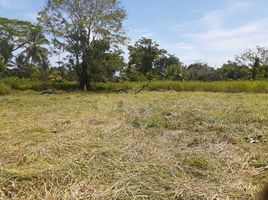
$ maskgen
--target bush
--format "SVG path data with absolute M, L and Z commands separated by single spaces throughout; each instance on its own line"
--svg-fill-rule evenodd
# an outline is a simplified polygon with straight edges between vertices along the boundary
M 11 88 L 7 85 L 4 83 L 0 82 L 0 95 L 3 95 L 8 94 L 11 90 Z
M 59 90 L 78 90 L 79 88 L 79 84 L 75 82 L 69 82 L 65 81 L 67 82 L 55 83 L 53 83 L 52 86 L 52 88 Z
M 74 82 L 54 82 L 42 81 L 34 79 L 23 79 L 12 77 L 11 77 L 3 80 L 5 84 L 9 86 L 13 89 L 15 90 L 19 90 L 23 91 L 26 90 L 30 90 L 41 91 L 50 89 L 65 90 L 77 90 L 79 87 L 78 83 Z
M 30 79 L 22 79 L 14 77 L 9 77 L 11 78 L 7 78 L 3 80 L 5 84 L 9 85 L 12 89 L 17 90 L 26 90 L 31 89 L 33 83 L 32 82 Z

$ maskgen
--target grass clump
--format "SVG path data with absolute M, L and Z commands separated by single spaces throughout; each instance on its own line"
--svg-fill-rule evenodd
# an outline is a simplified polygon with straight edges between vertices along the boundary
M 201 170 L 208 170 L 212 169 L 212 166 L 208 160 L 205 156 L 198 155 L 194 155 L 190 157 L 188 157 L 183 161 L 184 165 L 187 165 L 188 167 L 195 168 Z
M 184 159 L 183 164 L 185 167 L 186 172 L 193 176 L 194 178 L 205 179 L 211 176 L 213 170 L 213 166 L 207 158 L 208 157 L 206 157 L 202 155 L 191 155 L 193 156 L 188 156 Z

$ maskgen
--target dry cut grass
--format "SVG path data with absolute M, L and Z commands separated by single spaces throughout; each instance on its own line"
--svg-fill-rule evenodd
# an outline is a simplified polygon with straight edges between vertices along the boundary
M 29 200 L 43 199 L 47 200 L 96 199 L 157 199 L 194 200 L 257 199 L 259 191 L 268 178 L 268 94 L 234 94 L 195 92 L 143 92 L 137 95 L 127 94 L 62 93 L 50 96 L 43 96 L 38 93 L 28 91 L 0 97 L 0 199 Z

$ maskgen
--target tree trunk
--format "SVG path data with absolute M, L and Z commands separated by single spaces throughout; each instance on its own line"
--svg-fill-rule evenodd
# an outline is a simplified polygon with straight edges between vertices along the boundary
M 257 70 L 260 66 L 260 59 L 257 57 L 255 60 L 254 67 L 253 65 L 252 79 L 255 80 L 256 80 L 257 74 Z
M 265 72 L 264 76 L 267 80 L 268 78 L 268 65 L 266 65 L 265 67 L 265 71 L 264 74 Z
M 89 85 L 90 80 L 89 79 L 88 68 L 87 63 L 83 60 L 81 64 L 81 70 L 79 75 L 79 79 L 80 89 L 84 91 L 88 91 L 90 84 Z
M 256 80 L 257 72 L 257 70 L 255 66 L 253 67 L 252 78 L 254 80 Z

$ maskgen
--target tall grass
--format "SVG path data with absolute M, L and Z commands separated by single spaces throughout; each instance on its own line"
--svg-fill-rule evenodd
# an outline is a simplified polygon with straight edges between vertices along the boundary
M 213 92 L 236 93 L 268 93 L 268 81 L 262 80 L 264 81 L 232 81 L 210 82 L 204 82 L 194 81 L 190 82 L 168 81 L 153 81 L 149 83 L 148 87 L 143 88 L 146 90 L 164 90 L 187 91 L 198 91 Z M 75 82 L 69 82 L 53 83 L 45 81 L 36 80 L 28 79 L 20 79 L 11 77 L 3 80 L 5 84 L 15 90 L 31 90 L 40 91 L 49 89 L 64 90 L 79 90 L 79 84 Z M 147 82 L 119 82 L 117 83 L 93 83 L 92 89 L 95 91 L 115 92 L 122 91 L 139 91 L 142 87 L 147 86 Z
M 233 81 L 211 82 L 189 82 L 167 81 L 154 81 L 149 84 L 150 85 L 144 89 L 149 90 L 164 90 L 187 91 L 196 91 L 215 92 L 236 93 L 240 93 L 244 92 L 249 93 L 268 93 L 268 81 Z M 114 91 L 123 90 L 133 90 L 138 89 L 148 84 L 145 82 L 132 83 L 126 82 L 120 83 L 96 83 L 96 90 Z

